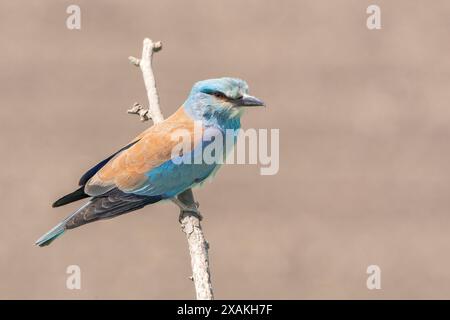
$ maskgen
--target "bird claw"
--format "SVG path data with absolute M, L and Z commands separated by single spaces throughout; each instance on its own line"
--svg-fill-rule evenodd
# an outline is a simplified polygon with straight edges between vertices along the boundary
M 186 204 L 181 201 L 176 197 L 173 198 L 171 198 L 172 202 L 176 204 L 180 209 L 179 222 L 181 223 L 184 217 L 188 216 L 192 216 L 196 217 L 200 222 L 203 218 L 198 209 L 199 205 L 197 201 L 191 204 Z
M 181 209 L 180 212 L 179 218 L 179 222 L 182 223 L 182 220 L 187 216 L 192 216 L 196 217 L 199 221 L 202 221 L 203 217 L 200 212 L 196 209 Z

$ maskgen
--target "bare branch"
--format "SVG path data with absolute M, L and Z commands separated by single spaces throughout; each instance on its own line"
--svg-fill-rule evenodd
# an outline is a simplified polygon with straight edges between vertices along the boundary
M 180 207 L 180 216 L 179 220 L 183 231 L 186 235 L 188 242 L 189 250 L 191 258 L 192 276 L 196 291 L 196 296 L 198 300 L 213 300 L 213 295 L 209 265 L 209 260 L 208 253 L 209 245 L 204 237 L 200 222 L 201 216 L 198 210 L 199 205 L 194 199 L 192 190 L 188 189 L 171 200 Z M 142 72 L 145 86 L 149 102 L 149 107 L 146 111 L 139 103 L 135 103 L 131 109 L 126 111 L 130 114 L 139 114 L 141 121 L 146 121 L 151 118 L 155 124 L 163 121 L 164 119 L 160 109 L 158 95 L 152 67 L 152 61 L 153 53 L 161 50 L 162 46 L 161 42 L 154 42 L 146 37 L 143 43 L 142 58 L 129 57 L 130 62 L 135 66 L 139 66 Z
M 143 42 L 143 47 L 141 60 L 130 56 L 129 59 L 132 64 L 139 66 L 142 72 L 145 86 L 147 93 L 149 104 L 148 113 L 151 117 L 146 117 L 152 119 L 154 123 L 158 123 L 164 120 L 159 104 L 159 98 L 157 92 L 152 65 L 152 61 L 153 53 L 162 50 L 162 43 L 159 41 L 154 43 L 151 39 L 146 38 Z
M 208 254 L 209 244 L 204 237 L 200 222 L 201 216 L 198 211 L 198 203 L 195 202 L 192 191 L 193 190 L 189 189 L 178 196 L 178 200 L 186 206 L 180 209 L 180 218 L 182 230 L 186 235 L 188 242 L 191 259 L 192 270 L 193 272 L 192 276 L 195 286 L 197 298 L 199 300 L 213 300 L 213 294 L 209 266 L 209 258 Z
M 135 102 L 132 108 L 127 110 L 127 113 L 130 114 L 136 114 L 140 116 L 140 120 L 143 122 L 150 120 L 151 118 L 149 115 L 149 111 L 148 109 L 144 109 L 139 103 Z

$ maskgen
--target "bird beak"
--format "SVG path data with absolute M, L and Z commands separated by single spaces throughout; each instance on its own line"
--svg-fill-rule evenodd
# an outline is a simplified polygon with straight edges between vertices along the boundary
M 264 102 L 255 97 L 248 95 L 243 95 L 240 99 L 236 100 L 235 105 L 235 106 L 240 107 L 250 107 L 265 106 Z

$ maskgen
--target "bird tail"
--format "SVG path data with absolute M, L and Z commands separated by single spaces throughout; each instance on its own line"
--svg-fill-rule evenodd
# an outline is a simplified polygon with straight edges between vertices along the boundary
M 49 245 L 49 244 L 57 238 L 61 236 L 65 231 L 65 223 L 61 222 L 53 228 L 38 239 L 35 244 L 41 247 Z
M 103 219 L 108 219 L 133 211 L 137 210 L 145 206 L 159 201 L 163 199 L 163 196 L 144 196 L 126 193 L 116 188 L 100 196 L 94 197 L 73 213 L 36 241 L 36 245 L 40 246 L 40 247 L 49 245 L 54 240 L 63 234 L 66 230 L 75 228 L 88 223 Z
M 57 225 L 38 239 L 34 244 L 43 247 L 48 245 L 52 242 L 59 237 L 65 232 L 67 228 L 66 226 L 68 221 L 69 221 L 81 211 L 91 204 L 91 201 L 88 201 L 87 203 L 70 215 Z

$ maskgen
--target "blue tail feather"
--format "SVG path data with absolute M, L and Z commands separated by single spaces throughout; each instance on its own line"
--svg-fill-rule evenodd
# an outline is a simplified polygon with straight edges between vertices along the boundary
M 91 204 L 91 201 L 88 201 L 81 207 L 53 228 L 38 239 L 35 243 L 35 245 L 37 245 L 41 247 L 49 245 L 50 243 L 59 237 L 64 233 L 66 229 L 66 225 L 69 220 Z
M 61 222 L 63 223 L 61 223 L 57 225 L 52 229 L 41 237 L 35 242 L 35 244 L 41 247 L 49 245 L 49 244 L 57 238 L 61 236 L 65 231 L 65 223 Z

